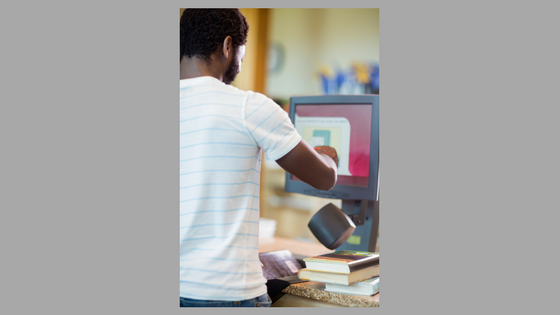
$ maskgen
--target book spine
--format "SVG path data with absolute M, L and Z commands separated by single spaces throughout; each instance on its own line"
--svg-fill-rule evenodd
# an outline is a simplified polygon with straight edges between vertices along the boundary
M 379 286 L 380 282 L 378 280 L 373 287 L 373 294 L 375 294 L 379 292 Z
M 310 274 L 306 274 L 305 270 L 304 272 L 300 271 L 299 273 L 298 271 L 298 278 L 302 280 L 317 281 L 321 282 L 330 283 L 342 284 L 347 285 L 348 283 L 347 281 L 343 281 L 335 279 L 333 279 L 329 272 L 317 272 Z
M 325 283 L 325 291 L 338 293 L 349 294 L 359 294 L 362 292 L 366 293 L 365 292 L 357 287 L 353 287 L 352 285 L 347 286 L 338 284 Z M 371 287 L 371 291 L 370 291 L 366 294 L 372 295 L 376 295 L 379 291 L 379 281 L 376 281 Z
M 350 273 L 354 272 L 358 270 L 364 269 L 369 267 L 373 267 L 379 264 L 379 256 L 374 259 L 364 260 L 360 260 L 348 263 L 348 268 L 349 266 Z

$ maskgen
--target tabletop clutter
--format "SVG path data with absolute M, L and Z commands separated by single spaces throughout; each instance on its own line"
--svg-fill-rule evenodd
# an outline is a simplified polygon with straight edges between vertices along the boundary
M 274 302 L 283 296 L 286 288 L 291 285 L 308 281 L 321 283 L 320 289 L 328 292 L 345 295 L 364 296 L 372 296 L 379 293 L 379 253 L 345 250 L 304 258 L 305 269 L 288 250 L 278 250 L 280 251 L 266 252 L 258 255 L 263 265 L 263 274 L 268 281 L 267 286 L 269 290 L 269 294 Z M 301 288 L 306 286 L 298 286 Z

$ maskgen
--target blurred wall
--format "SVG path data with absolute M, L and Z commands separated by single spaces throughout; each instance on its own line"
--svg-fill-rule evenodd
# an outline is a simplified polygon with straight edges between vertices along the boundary
M 249 25 L 249 29 L 246 47 L 246 52 L 244 60 L 242 64 L 242 69 L 235 80 L 232 85 L 242 90 L 250 90 L 261 93 L 265 93 L 266 71 L 266 66 L 268 47 L 268 41 L 269 15 L 270 9 L 254 9 L 247 8 L 239 10 L 245 17 Z
M 322 94 L 318 73 L 321 66 L 326 65 L 334 71 L 340 70 L 348 70 L 354 62 L 379 63 L 379 9 L 271 9 L 270 13 L 269 44 L 280 44 L 284 49 L 285 54 L 282 67 L 276 72 L 269 72 L 267 77 L 266 92 L 269 97 L 280 99 L 286 99 L 293 95 Z

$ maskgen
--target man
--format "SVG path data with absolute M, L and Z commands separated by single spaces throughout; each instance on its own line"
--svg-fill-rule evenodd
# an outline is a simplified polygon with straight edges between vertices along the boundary
M 271 306 L 258 256 L 259 189 L 262 151 L 287 171 L 315 188 L 326 190 L 332 189 L 336 182 L 338 160 L 335 149 L 327 146 L 314 149 L 306 143 L 296 131 L 287 114 L 280 106 L 262 94 L 240 90 L 230 85 L 241 69 L 249 27 L 244 16 L 236 9 L 186 9 L 180 19 L 180 258 L 180 305 L 209 307 L 218 306 Z

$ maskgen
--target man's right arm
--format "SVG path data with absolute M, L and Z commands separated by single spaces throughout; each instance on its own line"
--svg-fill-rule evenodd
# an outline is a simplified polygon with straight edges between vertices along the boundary
M 291 151 L 281 158 L 276 161 L 282 168 L 299 179 L 317 189 L 324 190 L 330 190 L 336 185 L 338 160 L 336 150 L 328 146 L 322 146 L 317 151 L 309 145 L 303 138 Z

